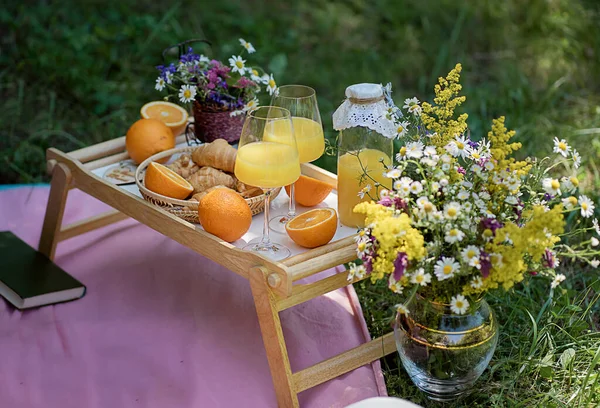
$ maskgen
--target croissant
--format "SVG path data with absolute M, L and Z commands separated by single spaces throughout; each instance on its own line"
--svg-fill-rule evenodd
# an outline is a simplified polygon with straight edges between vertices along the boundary
M 193 174 L 187 179 L 194 189 L 193 194 L 202 192 L 212 187 L 220 185 L 230 188 L 235 188 L 235 181 L 233 177 L 221 171 L 211 167 L 204 167 Z
M 208 166 L 231 173 L 234 173 L 235 162 L 237 150 L 228 144 L 228 142 L 223 139 L 216 139 L 215 141 L 199 146 L 192 154 L 192 160 L 200 167 Z
M 192 160 L 190 154 L 183 154 L 167 167 L 174 171 L 181 176 L 187 179 L 189 177 L 200 169 Z
M 235 189 L 245 198 L 249 198 L 258 196 L 262 194 L 263 192 L 261 188 L 253 186 L 247 185 L 242 182 L 236 178 L 235 181 Z

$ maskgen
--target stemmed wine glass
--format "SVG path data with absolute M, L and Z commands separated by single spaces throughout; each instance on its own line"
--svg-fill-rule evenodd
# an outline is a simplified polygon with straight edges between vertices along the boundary
M 257 252 L 274 260 L 281 260 L 287 258 L 291 253 L 289 249 L 282 245 L 271 241 L 269 235 L 269 199 L 274 189 L 294 183 L 300 177 L 300 165 L 290 111 L 281 107 L 269 106 L 263 106 L 248 113 L 243 126 L 236 158 L 234 174 L 244 184 L 261 187 L 265 195 L 263 236 L 258 242 L 246 245 L 243 249 Z
M 300 163 L 307 163 L 318 159 L 324 152 L 325 145 L 323 129 L 317 102 L 315 90 L 311 87 L 300 85 L 285 85 L 279 87 L 275 92 L 271 101 L 271 106 L 278 106 L 286 109 L 290 111 L 298 150 Z M 294 195 L 294 184 L 290 185 L 290 199 L 287 215 L 279 215 L 270 220 L 270 226 L 273 231 L 281 233 L 285 233 L 285 224 L 296 215 Z

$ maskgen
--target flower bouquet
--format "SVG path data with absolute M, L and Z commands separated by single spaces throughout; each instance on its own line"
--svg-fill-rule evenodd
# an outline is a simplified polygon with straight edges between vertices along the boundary
M 157 66 L 159 73 L 154 89 L 166 92 L 165 100 L 172 99 L 184 105 L 193 103 L 196 136 L 200 141 L 211 142 L 218 138 L 223 138 L 230 142 L 238 141 L 241 131 L 244 114 L 258 106 L 258 96 L 263 85 L 271 96 L 277 88 L 272 74 L 268 74 L 259 67 L 248 66 L 242 56 L 246 51 L 249 55 L 256 51 L 252 44 L 240 38 L 243 54 L 230 56 L 227 65 L 222 62 L 194 52 L 190 46 L 188 52 L 180 56 L 178 63 Z
M 372 201 L 358 204 L 353 211 L 366 215 L 366 227 L 357 235 L 357 253 L 362 265 L 351 264 L 349 279 L 369 275 L 373 281 L 386 279 L 390 291 L 405 295 L 406 300 L 397 305 L 396 336 L 400 357 L 412 380 L 433 399 L 444 400 L 453 399 L 471 386 L 489 363 L 497 342 L 497 322 L 482 296 L 488 291 L 497 288 L 508 290 L 528 276 L 541 275 L 551 279 L 550 294 L 566 277 L 556 272 L 560 257 L 577 259 L 597 267 L 599 262 L 592 257 L 600 253 L 591 248 L 599 243 L 596 237 L 573 244 L 573 237 L 587 236 L 590 231 L 600 234 L 597 220 L 574 223 L 575 227 L 565 232 L 565 214 L 576 213 L 584 219 L 593 217 L 594 204 L 590 198 L 577 192 L 579 183 L 575 175 L 559 177 L 554 174 L 561 165 L 569 171 L 579 168 L 581 159 L 577 151 L 562 140 L 554 139 L 554 158 L 516 160 L 510 156 L 522 146 L 512 140 L 516 132 L 506 130 L 503 117 L 494 120 L 491 131 L 478 141 L 471 140 L 467 128 L 467 114 L 455 115 L 454 110 L 466 100 L 459 95 L 461 66 L 459 64 L 435 86 L 434 104 L 407 99 L 402 110 L 391 105 L 389 116 L 397 123 L 400 146 L 395 165 L 381 170 L 394 182 L 391 190 L 383 189 L 366 175 L 362 194 L 371 194 Z

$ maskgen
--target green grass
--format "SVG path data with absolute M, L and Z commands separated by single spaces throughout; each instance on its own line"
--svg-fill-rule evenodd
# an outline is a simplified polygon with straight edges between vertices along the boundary
M 397 102 L 412 96 L 430 100 L 436 78 L 461 62 L 471 135 L 477 139 L 487 134 L 492 118 L 506 114 L 508 127 L 516 129 L 518 139 L 524 143 L 523 154 L 541 155 L 550 151 L 552 137 L 566 138 L 582 152 L 586 169 L 579 172 L 583 190 L 597 200 L 600 182 L 600 5 L 594 0 L 519 0 L 464 2 L 448 0 L 399 1 L 395 0 L 293 1 L 154 2 L 125 0 L 117 2 L 67 0 L 51 6 L 48 1 L 9 2 L 0 12 L 0 183 L 46 182 L 44 149 L 54 146 L 67 151 L 123 135 L 145 102 L 160 98 L 153 85 L 162 49 L 188 38 L 208 38 L 215 46 L 207 52 L 220 59 L 238 51 L 237 38 L 242 37 L 252 42 L 258 51 L 253 60 L 274 73 L 279 83 L 302 83 L 316 88 L 327 137 L 334 139 L 330 116 L 342 100 L 346 85 L 359 82 L 393 82 Z M 451 406 L 496 406 L 592 407 L 600 404 L 599 284 L 597 271 L 570 264 L 563 268 L 569 279 L 545 309 L 548 283 L 537 280 L 511 293 L 489 297 L 502 323 L 498 350 L 473 394 Z M 356 285 L 372 335 L 389 331 L 390 307 L 398 301 L 379 286 L 363 283 Z M 393 355 L 382 360 L 390 394 L 404 397 L 426 406 L 435 406 L 418 393 Z M 317 164 L 335 171 L 335 159 L 325 156 Z

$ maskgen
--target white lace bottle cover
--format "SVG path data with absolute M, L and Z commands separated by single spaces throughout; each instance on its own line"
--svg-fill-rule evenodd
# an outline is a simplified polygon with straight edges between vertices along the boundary
M 397 132 L 396 127 L 392 121 L 386 117 L 388 110 L 388 106 L 384 98 L 382 86 L 378 84 L 368 83 L 362 83 L 349 86 L 346 89 L 345 94 L 347 98 L 333 114 L 333 126 L 335 130 L 341 130 L 354 127 L 365 127 L 374 131 L 388 138 L 394 138 Z

